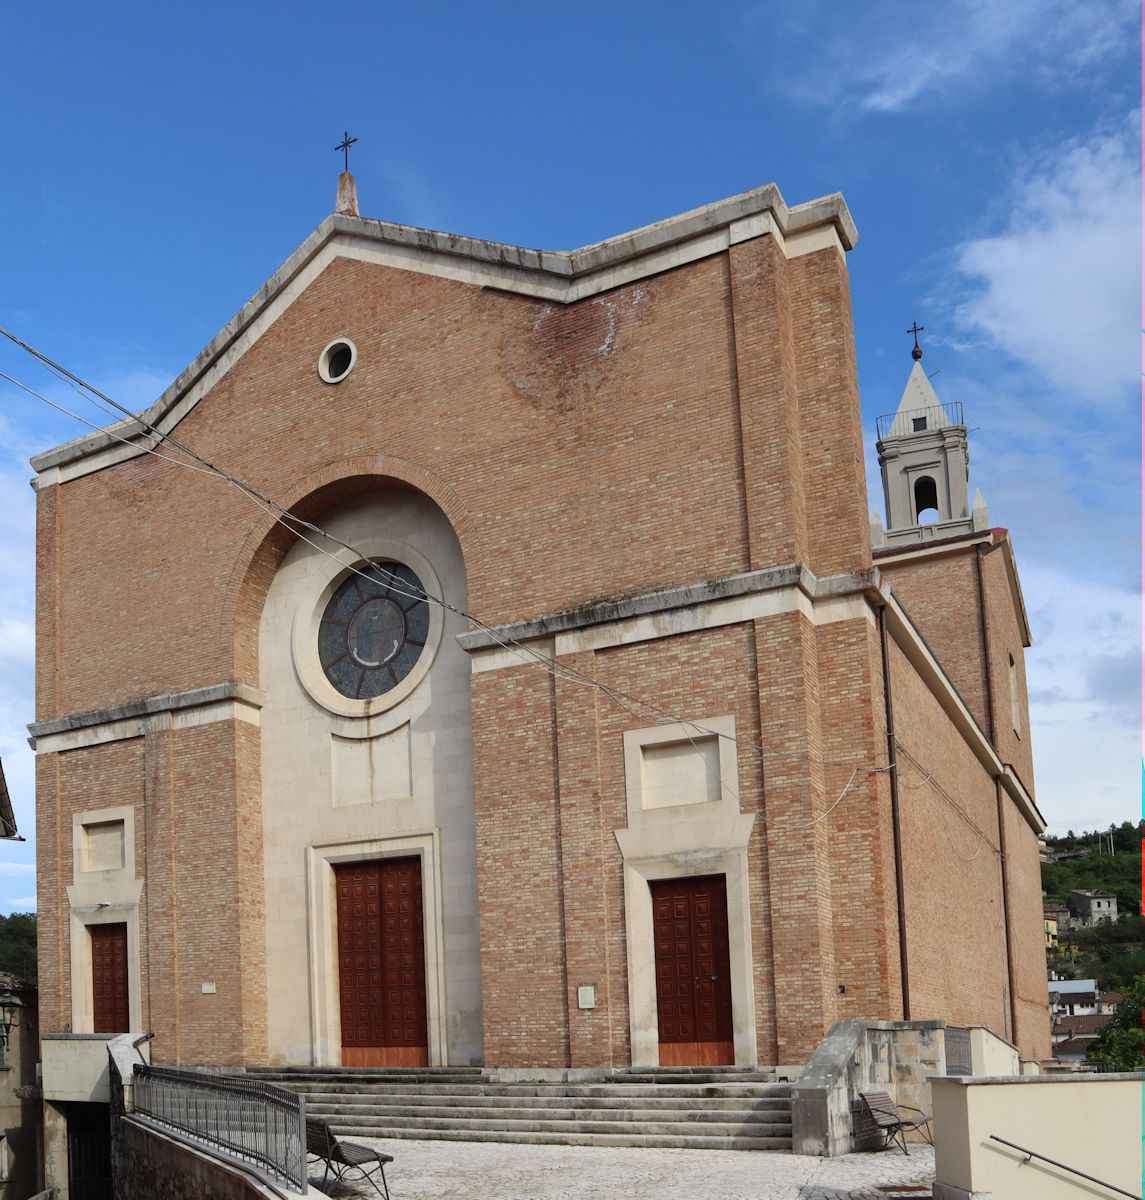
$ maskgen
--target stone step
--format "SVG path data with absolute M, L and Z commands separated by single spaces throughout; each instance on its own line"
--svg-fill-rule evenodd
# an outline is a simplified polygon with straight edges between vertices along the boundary
M 631 1124 L 649 1127 L 660 1125 L 706 1125 L 763 1127 L 759 1133 L 790 1134 L 790 1114 L 743 1111 L 693 1112 L 681 1113 L 639 1109 L 587 1110 L 576 1108 L 511 1109 L 468 1109 L 460 1111 L 447 1106 L 430 1108 L 406 1107 L 380 1110 L 364 1106 L 308 1105 L 307 1114 L 324 1117 L 333 1125 L 350 1124 L 379 1124 L 423 1122 L 428 1128 L 467 1127 L 472 1121 L 509 1128 L 519 1123 L 549 1123 L 553 1122 Z
M 429 1084 L 476 1084 L 487 1077 L 480 1071 L 455 1072 L 443 1071 L 435 1073 L 328 1069 L 316 1070 L 277 1070 L 261 1069 L 256 1072 L 248 1070 L 247 1074 L 263 1082 L 307 1081 L 314 1079 L 325 1079 L 342 1081 L 349 1085 L 367 1085 L 372 1083 Z
M 283 1074 L 310 1075 L 316 1074 L 331 1075 L 403 1075 L 407 1077 L 415 1075 L 486 1075 L 486 1067 L 305 1067 L 298 1063 L 288 1063 L 281 1067 L 246 1067 L 246 1075 L 279 1075 Z
M 338 1123 L 332 1127 L 341 1135 L 360 1138 L 437 1140 L 592 1146 L 601 1146 L 791 1152 L 791 1136 L 760 1137 L 748 1136 L 652 1136 L 645 1134 L 585 1133 L 563 1129 L 559 1132 L 528 1132 L 476 1129 L 471 1130 L 367 1127 L 344 1128 Z
M 419 1092 L 379 1095 L 306 1090 L 307 1106 L 337 1107 L 347 1110 L 362 1108 L 377 1109 L 392 1107 L 432 1107 L 508 1109 L 515 1108 L 573 1107 L 585 1110 L 633 1109 L 663 1111 L 748 1111 L 762 1113 L 789 1113 L 790 1101 L 784 1097 L 749 1098 L 725 1097 L 704 1098 L 698 1107 L 695 1098 L 683 1097 L 613 1095 L 598 1097 L 511 1095 L 442 1095 Z
M 614 1114 L 616 1120 L 601 1120 L 602 1114 L 585 1115 L 572 1112 L 556 1112 L 548 1115 L 531 1113 L 502 1116 L 495 1120 L 469 1115 L 462 1117 L 452 1114 L 440 1117 L 386 1115 L 381 1118 L 376 1116 L 358 1117 L 341 1113 L 324 1115 L 335 1131 L 379 1127 L 388 1129 L 469 1130 L 495 1129 L 512 1132 L 558 1132 L 599 1133 L 659 1136 L 790 1136 L 790 1124 L 761 1122 L 752 1120 L 703 1122 L 701 1129 L 696 1121 L 684 1120 L 625 1120 L 625 1114 Z
M 433 1084 L 416 1085 L 418 1091 L 431 1096 L 537 1096 L 667 1098 L 683 1098 L 704 1101 L 715 1098 L 747 1099 L 790 1098 L 790 1086 L 778 1084 L 691 1085 L 651 1085 L 606 1083 L 592 1084 L 506 1084 L 492 1083 L 470 1084 Z M 350 1096 L 367 1095 L 383 1096 L 409 1094 L 411 1085 L 402 1083 L 354 1084 L 323 1079 L 281 1080 L 282 1085 L 303 1093 L 318 1092 Z
M 791 1087 L 777 1082 L 772 1071 L 728 1068 L 674 1068 L 617 1071 L 587 1080 L 497 1080 L 496 1073 L 478 1068 L 317 1068 L 260 1068 L 247 1073 L 305 1095 L 308 1113 L 325 1118 L 339 1135 L 351 1137 L 410 1138 L 549 1144 L 789 1151 L 791 1147 Z
M 710 1068 L 703 1070 L 696 1069 L 682 1070 L 677 1068 L 670 1070 L 627 1070 L 613 1074 L 610 1081 L 619 1084 L 687 1084 L 691 1086 L 702 1084 L 775 1084 L 775 1073 L 770 1070 L 730 1070 L 726 1072 L 716 1072 Z

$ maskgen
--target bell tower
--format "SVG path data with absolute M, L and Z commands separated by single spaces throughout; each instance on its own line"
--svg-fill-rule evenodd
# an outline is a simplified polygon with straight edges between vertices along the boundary
M 930 541 L 989 528 L 989 515 L 980 493 L 976 493 L 972 510 L 968 498 L 969 455 L 967 433 L 960 403 L 941 403 L 922 366 L 922 351 L 917 342 L 917 333 L 923 331 L 916 325 L 913 364 L 896 413 L 877 418 L 877 449 L 883 484 L 887 521 L 885 530 L 877 513 L 872 514 L 872 541 L 876 547 Z

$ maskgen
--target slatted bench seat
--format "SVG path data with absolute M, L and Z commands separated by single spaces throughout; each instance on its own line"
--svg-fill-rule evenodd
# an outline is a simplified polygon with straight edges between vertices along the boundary
M 391 1156 L 358 1144 L 339 1140 L 334 1134 L 325 1120 L 314 1117 L 306 1117 L 307 1157 L 318 1158 L 326 1163 L 322 1186 L 325 1187 L 331 1171 L 339 1182 L 355 1173 L 370 1182 L 385 1200 L 390 1200 L 384 1169 L 385 1164 L 394 1161 Z
M 885 1148 L 893 1142 L 899 1146 L 905 1155 L 909 1155 L 905 1138 L 905 1131 L 920 1129 L 927 1142 L 933 1145 L 929 1124 L 932 1118 L 919 1110 L 904 1106 L 900 1109 L 887 1092 L 863 1092 L 858 1095 L 865 1111 L 862 1115 L 869 1124 L 868 1128 L 883 1135 Z M 912 1113 L 918 1113 L 917 1117 L 903 1116 L 903 1109 Z

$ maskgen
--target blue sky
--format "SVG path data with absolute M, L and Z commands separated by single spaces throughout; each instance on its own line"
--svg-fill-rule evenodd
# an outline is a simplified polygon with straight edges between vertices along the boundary
M 1140 494 L 1139 490 L 1140 170 L 1140 8 L 1117 0 L 1017 0 L 931 5 L 584 3 L 566 5 L 212 3 L 82 5 L 67 1 L 9 10 L 0 106 L 0 322 L 126 404 L 139 409 L 153 400 L 333 206 L 343 128 L 360 138 L 351 155 L 364 214 L 535 247 L 572 248 L 773 180 L 791 204 L 841 190 L 861 231 L 851 268 L 861 392 L 872 466 L 875 416 L 895 408 L 911 362 L 905 328 L 918 318 L 939 397 L 964 404 L 972 434 L 971 484 L 984 491 L 993 522 L 1012 529 L 1035 637 L 1029 665 L 1038 800 L 1054 832 L 1136 818 L 1140 809 Z M 83 430 L 0 381 L 0 752 L 28 844 L 0 846 L 0 910 L 32 906 L 33 766 L 24 728 L 32 713 L 33 506 L 26 458 Z M 70 404 L 75 402 L 17 350 L 0 347 L 0 369 Z M 883 506 L 873 468 L 871 505 Z

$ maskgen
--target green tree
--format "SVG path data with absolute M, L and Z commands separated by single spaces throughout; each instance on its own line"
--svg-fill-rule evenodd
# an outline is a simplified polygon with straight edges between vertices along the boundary
M 36 980 L 37 944 L 36 913 L 13 913 L 8 916 L 0 915 L 0 969 L 32 983 Z
M 1138 976 L 1115 1009 L 1112 1020 L 1101 1032 L 1092 1051 L 1087 1055 L 1088 1061 L 1122 1071 L 1138 1071 L 1145 1065 L 1145 1028 L 1142 1023 L 1145 1012 L 1145 976 Z

